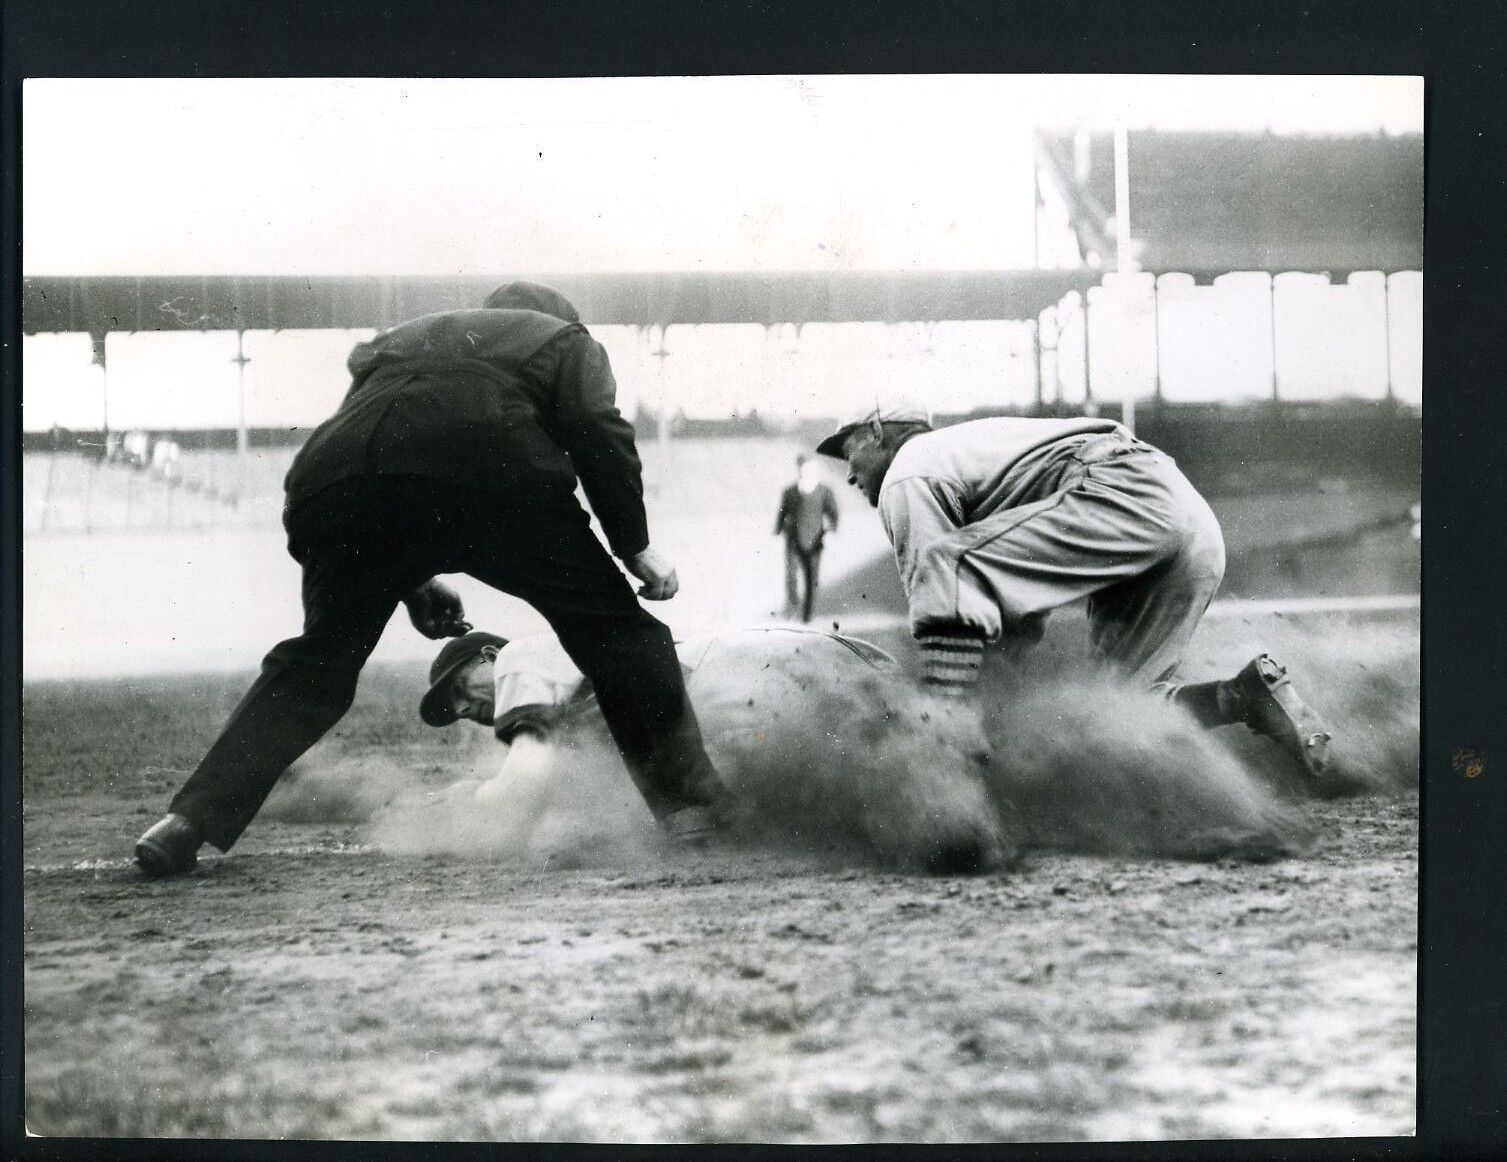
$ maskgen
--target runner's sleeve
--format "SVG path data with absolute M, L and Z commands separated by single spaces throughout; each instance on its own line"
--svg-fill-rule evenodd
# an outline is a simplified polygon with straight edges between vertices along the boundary
M 963 524 L 961 502 L 944 484 L 918 476 L 910 476 L 885 485 L 881 493 L 878 507 L 883 525 L 892 544 L 900 576 L 907 595 L 912 594 L 923 554 L 932 544 L 956 532 Z

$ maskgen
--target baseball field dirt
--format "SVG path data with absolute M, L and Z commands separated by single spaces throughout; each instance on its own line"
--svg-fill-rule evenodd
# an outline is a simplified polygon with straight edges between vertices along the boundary
M 1201 630 L 1193 665 L 1228 668 L 1256 637 L 1295 649 L 1343 736 L 1347 778 L 1315 795 L 1248 736 L 1224 746 L 1236 776 L 1177 731 L 1110 746 L 1133 713 L 1100 721 L 1071 698 L 1012 721 L 1020 746 L 996 737 L 990 768 L 1055 773 L 1056 797 L 1016 785 L 1027 826 L 1003 819 L 1017 854 L 976 875 L 929 875 L 867 825 L 842 826 L 851 804 L 809 770 L 744 771 L 739 778 L 819 779 L 805 807 L 703 852 L 662 848 L 623 779 L 603 785 L 585 760 L 526 838 L 488 827 L 451 787 L 497 761 L 483 730 L 426 730 L 414 715 L 422 668 L 373 666 L 347 719 L 301 764 L 229 857 L 208 850 L 192 877 L 146 883 L 127 861 L 131 844 L 197 760 L 244 686 L 245 675 L 27 684 L 24 700 L 26 1116 L 34 1134 L 479 1140 L 864 1142 L 1130 1139 L 1412 1134 L 1414 1125 L 1417 856 L 1417 622 L 1378 627 L 1224 623 Z M 1279 850 L 1230 844 L 1176 859 L 1179 792 L 1203 771 L 1275 814 Z M 1128 787 L 1162 806 L 1139 817 L 1121 796 Z M 1161 789 L 1151 753 L 1176 773 Z M 1069 740 L 1044 759 L 1043 733 Z M 1074 802 L 1088 823 L 1067 827 Z

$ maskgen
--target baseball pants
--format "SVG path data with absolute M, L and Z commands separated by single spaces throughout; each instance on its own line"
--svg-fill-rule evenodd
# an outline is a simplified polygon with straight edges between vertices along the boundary
M 169 807 L 197 824 L 212 845 L 227 851 L 251 821 L 285 769 L 326 733 L 352 705 L 360 671 L 404 595 L 438 573 L 465 573 L 529 603 L 545 617 L 574 663 L 592 682 L 604 717 L 632 777 L 655 817 L 716 799 L 723 787 L 704 750 L 669 630 L 644 610 L 618 567 L 590 530 L 588 517 L 568 486 L 549 479 L 523 499 L 488 496 L 415 476 L 360 477 L 327 487 L 288 514 L 289 551 L 302 567 L 303 632 L 270 650 L 255 682 L 232 713 L 222 732 Z
M 1107 437 L 1086 442 L 1068 462 L 1053 491 L 1039 500 L 996 512 L 928 546 L 910 598 L 911 625 L 917 634 L 941 627 L 965 627 L 992 641 L 1013 636 L 1036 637 L 1046 612 L 1085 597 L 1095 655 L 1139 682 L 1154 686 L 1170 680 L 1224 573 L 1224 543 L 1216 517 L 1170 457 L 1144 444 Z

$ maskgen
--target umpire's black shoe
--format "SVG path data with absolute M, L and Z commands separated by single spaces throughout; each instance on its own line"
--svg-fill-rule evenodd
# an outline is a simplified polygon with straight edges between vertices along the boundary
M 168 814 L 144 833 L 137 842 L 135 848 L 135 861 L 145 875 L 156 878 L 183 874 L 192 870 L 197 863 L 197 853 L 204 841 L 202 834 L 192 822 L 178 814 Z
M 1232 719 L 1245 724 L 1254 731 L 1271 738 L 1300 762 L 1312 778 L 1321 778 L 1329 768 L 1329 745 L 1332 735 L 1325 722 L 1301 697 L 1289 678 L 1285 667 L 1268 654 L 1261 654 L 1247 664 L 1237 676 L 1223 684 L 1222 699 Z

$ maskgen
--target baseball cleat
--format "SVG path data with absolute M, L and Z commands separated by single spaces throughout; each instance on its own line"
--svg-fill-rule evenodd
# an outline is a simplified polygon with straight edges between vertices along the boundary
M 716 821 L 711 812 L 704 806 L 689 806 L 668 814 L 658 821 L 662 831 L 678 846 L 695 850 L 707 847 L 718 830 Z
M 193 869 L 197 861 L 197 851 L 204 841 L 197 827 L 184 817 L 174 814 L 169 814 L 144 833 L 137 842 L 135 848 L 135 861 L 145 875 L 155 878 L 185 874 Z
M 1285 667 L 1267 653 L 1253 659 L 1237 676 L 1226 683 L 1224 690 L 1235 720 L 1244 723 L 1253 731 L 1271 738 L 1301 763 L 1310 776 L 1316 779 L 1322 777 L 1329 768 L 1329 745 L 1332 735 L 1325 722 L 1301 697 L 1289 678 Z

